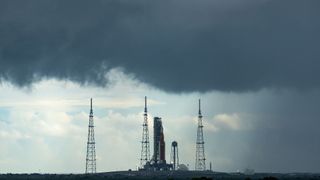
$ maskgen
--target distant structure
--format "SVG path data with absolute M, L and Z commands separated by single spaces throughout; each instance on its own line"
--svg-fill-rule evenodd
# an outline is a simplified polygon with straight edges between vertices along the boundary
M 153 130 L 154 136 L 154 141 L 153 154 L 152 159 L 148 162 L 144 166 L 143 170 L 154 171 L 167 171 L 172 169 L 172 164 L 168 164 L 166 163 L 165 154 L 165 146 L 164 135 L 163 130 L 162 121 L 160 117 L 154 117 L 154 132 Z
M 196 146 L 196 155 L 195 170 L 198 171 L 204 171 L 206 170 L 205 157 L 204 146 L 203 129 L 202 119 L 201 108 L 201 101 L 199 98 L 199 104 L 198 121 L 197 135 Z
M 141 154 L 140 163 L 140 167 L 143 168 L 146 163 L 150 161 L 150 150 L 149 137 L 148 122 L 147 105 L 147 98 L 145 95 L 145 103 L 144 114 L 143 128 L 142 138 L 141 145 L 142 143 Z
M 165 162 L 165 144 L 163 130 L 162 122 L 160 117 L 155 117 L 154 120 L 154 150 L 153 159 L 152 159 L 155 164 L 157 164 Z
M 171 151 L 171 162 L 173 166 L 172 168 L 173 170 L 177 170 L 179 166 L 179 162 L 178 149 L 178 143 L 175 141 L 172 142 Z
M 96 155 L 95 146 L 94 129 L 93 113 L 92 104 L 92 99 L 91 97 L 90 104 L 90 113 L 89 118 L 88 135 L 87 147 L 86 162 L 86 168 L 85 172 L 86 174 L 91 173 L 96 173 Z
M 166 163 L 165 152 L 165 148 L 164 133 L 163 129 L 162 120 L 160 117 L 154 117 L 153 126 L 153 155 L 151 159 L 150 158 L 150 148 L 149 135 L 148 124 L 147 103 L 147 98 L 145 95 L 145 100 L 144 117 L 143 128 L 141 146 L 142 146 L 141 151 L 140 165 L 139 170 L 142 171 L 165 171 L 172 170 L 173 165 L 172 164 L 168 164 Z
M 212 162 L 210 162 L 210 171 L 212 171 Z

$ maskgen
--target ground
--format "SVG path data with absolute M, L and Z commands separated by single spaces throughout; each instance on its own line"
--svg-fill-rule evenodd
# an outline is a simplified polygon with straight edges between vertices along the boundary
M 225 179 L 240 180 L 259 179 L 263 180 L 282 179 L 320 179 L 320 174 L 301 173 L 289 174 L 261 173 L 257 173 L 253 175 L 246 175 L 239 173 L 226 173 L 206 171 L 205 172 L 189 171 L 167 171 L 157 172 L 135 171 L 119 171 L 117 172 L 113 172 L 99 173 L 90 175 L 84 174 L 1 174 L 0 179 L 13 179 L 17 180 L 22 179 L 34 180 L 49 179 L 66 179 L 70 180 L 77 179 L 83 180 L 88 179 L 124 179 L 169 179 L 188 179 L 192 180 L 201 179 L 218 179 L 222 180 Z

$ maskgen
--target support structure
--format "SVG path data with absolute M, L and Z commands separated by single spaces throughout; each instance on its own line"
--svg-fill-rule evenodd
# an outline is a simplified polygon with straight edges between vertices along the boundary
M 92 173 L 96 173 L 96 156 L 95 145 L 94 128 L 93 114 L 92 103 L 92 99 L 91 97 L 90 104 L 90 113 L 89 118 L 88 135 L 87 147 L 86 162 L 86 168 L 85 173 L 87 174 Z
M 178 143 L 175 141 L 172 142 L 171 151 L 171 158 L 172 168 L 173 170 L 177 170 L 179 165 L 179 161 L 178 148 Z
M 143 128 L 142 138 L 141 145 L 142 143 L 141 154 L 140 163 L 140 167 L 143 168 L 146 163 L 150 161 L 150 148 L 149 137 L 148 122 L 147 105 L 147 98 L 145 95 L 145 103 L 144 114 Z
M 168 171 L 172 169 L 172 164 L 168 164 L 166 163 L 165 146 L 165 141 L 164 130 L 161 117 L 154 117 L 153 126 L 153 155 L 151 160 L 147 162 L 146 163 L 141 170 L 154 171 Z
M 201 109 L 201 102 L 199 98 L 199 104 L 198 121 L 197 135 L 196 146 L 196 155 L 195 170 L 198 171 L 204 171 L 206 170 L 205 157 L 204 145 L 203 130 L 202 118 Z

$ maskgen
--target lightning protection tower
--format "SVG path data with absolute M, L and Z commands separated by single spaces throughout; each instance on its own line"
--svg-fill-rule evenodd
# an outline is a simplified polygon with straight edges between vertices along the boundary
M 96 155 L 95 146 L 94 129 L 93 113 L 92 104 L 92 99 L 91 97 L 90 104 L 90 113 L 89 118 L 88 135 L 87 147 L 86 162 L 86 169 L 85 173 L 87 174 L 92 173 L 96 173 Z
M 143 168 L 143 167 L 146 163 L 150 161 L 150 148 L 149 137 L 148 122 L 147 105 L 147 98 L 145 95 L 145 105 L 143 117 L 144 117 L 143 126 L 142 140 L 141 142 L 142 146 L 141 153 L 140 163 L 140 167 Z
M 204 146 L 203 129 L 202 119 L 201 108 L 201 102 L 199 98 L 199 104 L 198 121 L 197 135 L 196 146 L 196 155 L 195 170 L 198 171 L 204 171 L 206 170 L 205 157 Z

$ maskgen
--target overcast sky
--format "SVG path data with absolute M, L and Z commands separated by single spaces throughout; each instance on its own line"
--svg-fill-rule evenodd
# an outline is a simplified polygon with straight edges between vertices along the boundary
M 250 168 L 260 172 L 320 172 L 319 110 L 320 104 L 320 50 L 320 10 L 320 1 L 316 0 L 203 0 L 199 1 L 187 0 L 136 1 L 126 0 L 65 1 L 61 0 L 24 1 L 2 0 L 0 4 L 0 172 L 84 173 L 89 106 L 89 99 L 93 97 L 97 159 L 97 171 L 102 172 L 106 171 L 135 169 L 139 163 L 142 131 L 144 96 L 149 98 L 150 132 L 152 140 L 152 117 L 161 116 L 163 121 L 168 161 L 170 156 L 170 145 L 173 140 L 178 140 L 180 162 L 194 169 L 197 114 L 197 101 L 200 97 L 203 103 L 205 151 L 207 163 L 212 162 L 214 170 L 230 172 Z

